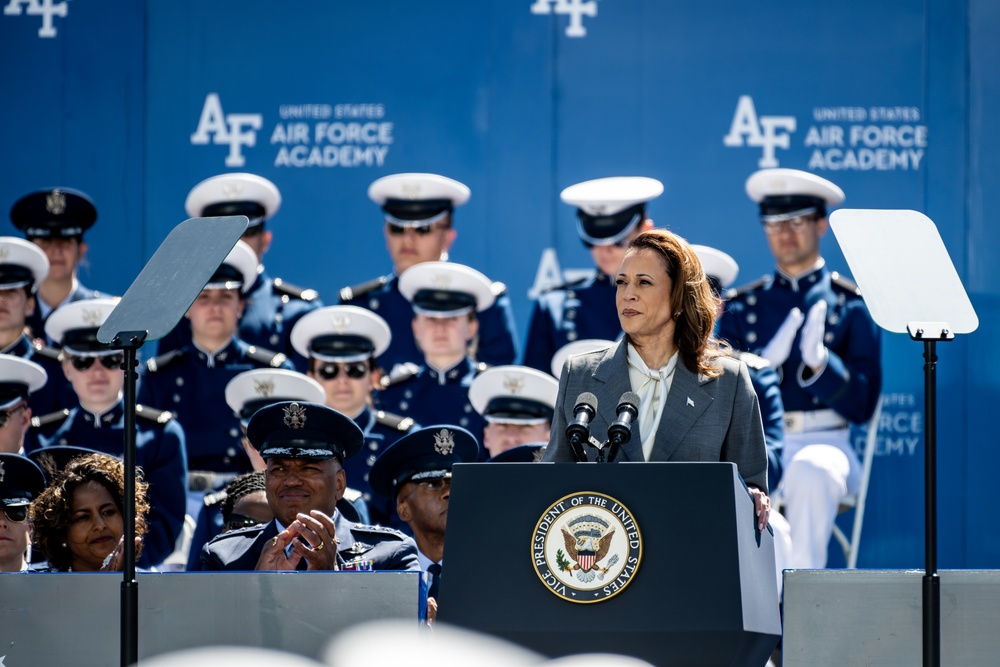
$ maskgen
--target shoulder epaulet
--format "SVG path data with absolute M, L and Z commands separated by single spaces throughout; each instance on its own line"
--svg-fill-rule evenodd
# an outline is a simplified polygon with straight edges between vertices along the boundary
M 70 409 L 64 409 L 59 411 L 39 416 L 32 417 L 30 423 L 31 427 L 36 429 L 60 425 L 69 415 Z
M 385 389 L 409 380 L 413 378 L 418 374 L 420 367 L 412 362 L 406 362 L 401 364 L 397 364 L 390 372 L 382 377 L 379 384 L 379 389 Z
M 239 537 L 244 537 L 253 536 L 263 531 L 269 523 L 264 523 L 237 529 L 222 533 L 214 537 L 210 541 L 210 543 L 214 543 Z
M 591 279 L 594 275 L 589 275 L 574 280 L 544 288 L 540 293 L 546 293 L 555 291 L 566 290 L 581 285 Z
M 228 497 L 228 493 L 224 489 L 217 492 L 206 494 L 203 499 L 204 507 L 213 507 L 222 503 Z
M 346 487 L 342 497 L 346 500 L 351 503 L 355 502 L 363 497 L 363 493 L 356 489 L 350 487 Z
M 283 365 L 287 358 L 285 354 L 250 345 L 247 349 L 247 357 L 254 361 L 271 367 L 278 368 Z
M 724 299 L 729 299 L 757 289 L 763 286 L 771 279 L 771 275 L 765 275 L 759 279 L 736 288 L 732 288 L 726 291 L 724 295 Z
M 59 361 L 59 357 L 60 353 L 58 349 L 46 345 L 42 339 L 36 339 L 32 341 L 32 346 L 36 355 L 54 361 Z
M 160 410 L 147 406 L 136 404 L 136 416 L 158 424 L 165 424 L 175 417 L 174 413 L 164 410 Z
M 274 292 L 284 297 L 294 298 L 309 302 L 317 300 L 319 297 L 318 291 L 312 289 L 302 288 L 285 282 L 279 278 L 275 278 L 272 282 Z
M 413 419 L 409 417 L 405 417 L 380 410 L 375 412 L 376 421 L 381 425 L 406 433 L 410 431 L 415 424 Z
M 186 348 L 179 348 L 165 353 L 156 357 L 147 360 L 146 365 L 148 372 L 154 373 L 164 369 L 183 359 L 187 351 Z
M 342 288 L 339 292 L 340 301 L 343 303 L 362 296 L 385 285 L 389 280 L 389 276 L 380 276 L 378 278 L 352 286 Z
M 405 538 L 407 536 L 402 532 L 393 528 L 379 525 L 355 524 L 352 528 L 352 530 L 397 536 L 401 539 Z
M 507 287 L 505 283 L 499 281 L 495 281 L 491 283 L 491 291 L 494 297 L 498 298 L 504 295 L 507 291 Z
M 844 290 L 853 295 L 861 296 L 861 291 L 857 284 L 849 278 L 837 272 L 831 272 L 831 280 L 832 284 Z
M 771 366 L 770 361 L 758 355 L 744 351 L 734 351 L 734 356 L 743 361 L 749 367 L 757 370 L 761 370 Z

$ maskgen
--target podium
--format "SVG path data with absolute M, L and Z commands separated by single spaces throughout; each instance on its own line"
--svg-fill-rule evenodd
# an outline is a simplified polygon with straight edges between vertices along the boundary
M 764 665 L 781 635 L 771 530 L 757 531 L 752 501 L 733 463 L 601 463 L 458 464 L 454 466 L 438 620 L 504 638 L 551 657 L 590 652 L 632 655 L 658 665 Z

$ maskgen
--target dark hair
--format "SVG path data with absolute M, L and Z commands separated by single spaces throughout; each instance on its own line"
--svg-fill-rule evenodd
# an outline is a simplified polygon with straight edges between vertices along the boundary
M 228 524 L 232 515 L 234 506 L 239 499 L 259 491 L 266 492 L 265 476 L 263 471 L 255 471 L 235 477 L 225 488 L 226 496 L 223 502 L 221 511 L 224 524 Z
M 629 244 L 626 254 L 646 250 L 658 254 L 672 283 L 671 306 L 676 322 L 674 338 L 683 362 L 691 372 L 704 374 L 709 377 L 717 377 L 723 372 L 715 360 L 718 356 L 724 356 L 728 347 L 713 337 L 718 299 L 713 293 L 697 254 L 682 237 L 664 229 L 657 228 L 642 232 Z
M 72 563 L 72 555 L 66 539 L 71 516 L 73 495 L 77 488 L 91 482 L 97 482 L 109 492 L 119 512 L 123 514 L 125 477 L 124 465 L 119 459 L 105 454 L 95 453 L 72 459 L 42 494 L 31 503 L 30 512 L 33 529 L 33 544 L 40 548 L 53 568 L 62 571 L 68 570 Z M 135 535 L 141 538 L 147 531 L 146 516 L 150 508 L 146 497 L 147 485 L 143 480 L 141 471 L 137 468 L 136 479 L 136 510 Z M 136 554 L 137 558 L 141 552 L 141 545 Z

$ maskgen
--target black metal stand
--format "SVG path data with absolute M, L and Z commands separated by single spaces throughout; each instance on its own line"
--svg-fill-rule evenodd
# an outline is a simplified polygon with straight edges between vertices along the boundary
M 937 570 L 936 430 L 936 367 L 937 361 L 936 342 L 953 340 L 954 335 L 946 323 L 929 325 L 912 325 L 908 327 L 911 338 L 924 343 L 924 377 L 925 389 L 924 402 L 925 424 L 925 574 L 922 580 L 922 654 L 924 667 L 940 667 L 940 580 Z
M 124 438 L 125 499 L 124 506 L 123 580 L 121 586 L 121 621 L 120 640 L 121 644 L 120 661 L 121 667 L 128 667 L 138 662 L 138 584 L 135 574 L 135 496 L 136 444 L 137 364 L 136 351 L 145 342 L 147 331 L 135 332 L 123 332 L 115 336 L 111 343 L 112 347 L 125 351 L 122 369 L 125 373 L 124 394 L 125 427 Z

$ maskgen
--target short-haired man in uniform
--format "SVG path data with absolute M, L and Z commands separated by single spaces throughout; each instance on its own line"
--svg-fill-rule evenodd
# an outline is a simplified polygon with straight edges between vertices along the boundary
M 229 381 L 241 372 L 255 368 L 293 368 L 285 355 L 253 346 L 240 339 L 237 333 L 238 321 L 243 308 L 242 294 L 248 289 L 256 274 L 257 257 L 246 244 L 239 241 L 188 310 L 186 316 L 191 323 L 192 343 L 148 360 L 138 393 L 139 403 L 173 411 L 184 427 L 187 439 L 190 490 L 198 492 L 219 489 L 238 474 L 252 469 L 250 460 L 243 451 L 240 421 L 225 402 L 224 390 Z
M 353 523 L 342 516 L 336 506 L 347 485 L 341 462 L 360 451 L 364 435 L 351 419 L 326 406 L 312 403 L 285 402 L 268 406 L 256 412 L 249 422 L 246 436 L 267 463 L 265 474 L 267 500 L 276 519 L 265 525 L 225 533 L 206 545 L 202 552 L 202 570 L 420 570 L 413 540 L 392 529 Z
M 387 449 L 372 468 L 371 477 L 372 488 L 376 493 L 393 501 L 399 517 L 411 527 L 417 546 L 420 568 L 433 576 L 428 596 L 437 599 L 443 563 L 445 535 L 450 496 L 452 468 L 455 463 L 476 462 L 480 456 L 480 448 L 474 437 L 466 430 L 448 425 L 435 425 L 409 433 Z
M 615 278 L 629 242 L 642 232 L 654 226 L 646 211 L 648 202 L 660 196 L 664 188 L 660 180 L 644 177 L 612 177 L 586 181 L 565 188 L 561 194 L 562 201 L 577 208 L 577 231 L 584 245 L 590 253 L 597 271 L 587 278 L 552 288 L 539 296 L 533 307 L 525 346 L 524 365 L 548 372 L 553 356 L 557 350 L 568 343 L 582 339 L 603 339 L 616 340 L 622 334 L 615 303 L 616 289 Z
M 398 280 L 402 273 L 416 264 L 446 260 L 449 250 L 457 235 L 453 225 L 454 209 L 466 203 L 470 196 L 470 189 L 460 182 L 436 174 L 416 173 L 403 173 L 382 177 L 371 184 L 368 191 L 369 198 L 383 209 L 386 246 L 393 263 L 393 273 L 339 291 L 341 304 L 364 307 L 377 313 L 389 324 L 393 337 L 390 347 L 379 357 L 379 365 L 392 375 L 398 365 L 408 363 L 420 364 L 422 356 L 411 331 L 412 310 L 406 299 L 399 293 Z M 480 324 L 472 355 L 477 360 L 492 365 L 513 363 L 517 353 L 514 319 L 505 286 L 498 282 L 491 284 L 496 303 L 480 314 Z
M 781 498 L 792 531 L 792 568 L 821 568 L 826 566 L 828 543 L 841 499 L 858 491 L 861 467 L 849 439 L 850 423 L 863 424 L 873 415 L 881 389 L 880 335 L 854 282 L 828 268 L 820 254 L 819 241 L 828 229 L 826 208 L 843 202 L 844 192 L 832 182 L 807 172 L 783 168 L 759 170 L 746 180 L 747 195 L 758 204 L 766 238 L 778 264 L 776 272 L 740 289 L 730 299 L 720 323 L 719 335 L 738 349 L 756 351 L 780 373 L 786 430 Z
M 44 387 L 47 381 L 47 374 L 44 368 L 34 362 L 10 355 L 0 355 L 0 453 L 23 454 L 25 437 L 31 424 L 32 414 L 29 399 L 30 394 Z
M 38 466 L 23 456 L 16 454 L 0 452 L 0 572 L 22 572 L 27 570 L 30 560 L 30 536 L 31 530 L 28 518 L 29 503 L 39 496 L 45 488 L 45 478 Z
M 79 399 L 80 406 L 33 418 L 33 436 L 25 448 L 32 455 L 64 446 L 79 446 L 123 458 L 125 419 L 123 353 L 97 340 L 97 332 L 117 304 L 114 299 L 94 299 L 69 303 L 55 310 L 46 322 L 46 334 L 60 345 L 63 370 Z M 137 404 L 136 409 L 136 463 L 143 471 L 151 507 L 140 566 L 147 567 L 158 565 L 173 552 L 184 522 L 187 484 L 187 464 L 184 431 L 170 413 Z
M 403 273 L 399 281 L 399 291 L 411 304 L 411 325 L 414 337 L 421 351 L 421 365 L 391 379 L 376 398 L 378 405 L 388 411 L 410 417 L 420 424 L 452 424 L 469 430 L 477 439 L 481 438 L 485 421 L 474 409 L 468 397 L 469 388 L 476 375 L 486 369 L 485 363 L 473 361 L 467 354 L 468 342 L 474 338 L 478 330 L 477 313 L 488 309 L 494 298 L 488 277 L 466 266 L 449 262 L 425 262 L 412 267 Z
M 53 310 L 66 303 L 110 296 L 82 285 L 78 279 L 78 268 L 88 250 L 83 238 L 84 234 L 97 220 L 97 210 L 91 199 L 85 193 L 68 188 L 56 187 L 32 192 L 20 198 L 11 209 L 10 218 L 15 227 L 22 231 L 27 239 L 40 247 L 48 258 L 49 270 L 45 279 L 39 282 L 36 297 L 36 307 L 27 320 L 33 338 L 44 338 L 44 322 Z
M 74 407 L 77 403 L 76 396 L 66 381 L 59 362 L 59 352 L 39 339 L 33 340 L 26 332 L 26 321 L 36 308 L 35 294 L 39 283 L 45 280 L 49 267 L 46 255 L 36 244 L 14 237 L 0 237 L 0 354 L 7 354 L 32 361 L 42 366 L 48 376 L 46 384 L 31 394 L 29 401 L 32 411 L 37 415 L 50 413 L 60 409 Z
M 263 264 L 263 257 L 272 244 L 272 231 L 265 226 L 279 210 L 282 196 L 273 182 L 258 175 L 247 173 L 227 173 L 211 177 L 197 184 L 189 193 L 185 203 L 186 213 L 193 217 L 246 216 L 250 223 L 240 239 L 254 251 L 258 262 L 256 275 L 245 292 L 243 312 L 239 322 L 239 338 L 249 344 L 283 353 L 299 371 L 305 372 L 305 360 L 295 354 L 290 344 L 290 332 L 300 317 L 323 305 L 317 291 L 298 287 L 278 278 L 270 278 Z M 190 343 L 190 329 L 183 320 L 173 332 L 159 342 L 158 351 L 162 353 Z
M 504 452 L 519 446 L 535 443 L 548 443 L 554 407 L 558 392 L 558 383 L 550 374 L 522 366 L 501 366 L 488 369 L 474 379 L 469 390 L 469 399 L 475 409 L 485 420 L 483 444 L 490 457 L 495 457 Z
M 373 523 L 401 528 L 406 526 L 396 521 L 392 505 L 386 499 L 372 495 L 369 480 L 370 469 L 384 450 L 414 427 L 414 419 L 373 408 L 373 388 L 380 385 L 382 375 L 376 358 L 389 347 L 392 336 L 387 323 L 374 312 L 355 306 L 329 306 L 309 313 L 297 323 L 292 333 L 292 344 L 301 356 L 308 357 L 308 375 L 320 384 L 324 392 L 322 403 L 352 418 L 364 433 L 365 441 L 362 453 L 343 462 L 349 487 L 361 491 Z

